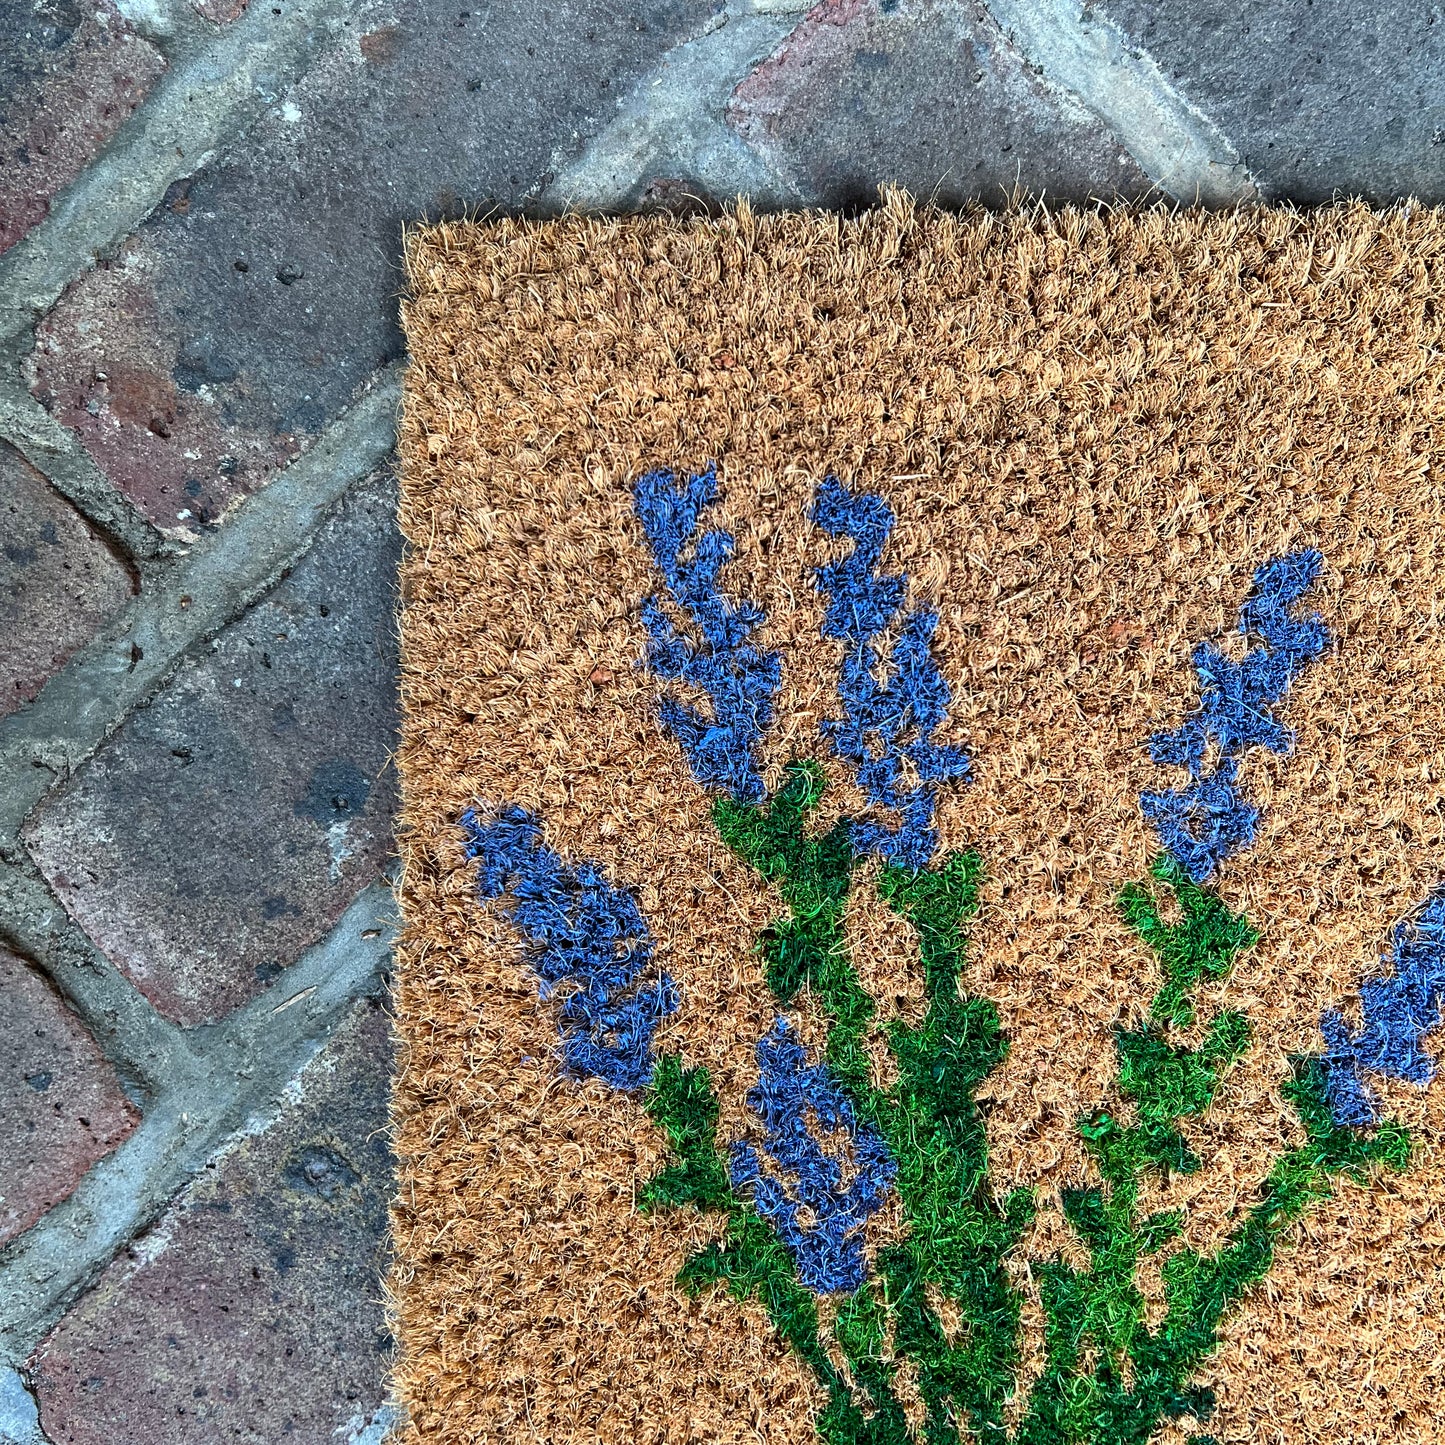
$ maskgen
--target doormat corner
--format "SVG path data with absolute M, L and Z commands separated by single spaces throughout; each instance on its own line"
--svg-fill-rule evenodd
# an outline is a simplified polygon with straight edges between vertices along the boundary
M 409 236 L 403 436 L 403 933 L 398 950 L 394 1311 L 408 1442 L 813 1442 L 829 1445 L 1435 1441 L 1445 1432 L 1440 1321 L 1445 1314 L 1445 1089 L 1434 1080 L 1445 977 L 1445 401 L 1441 371 L 1445 225 L 1433 210 L 942 212 L 892 193 L 871 213 L 442 223 Z

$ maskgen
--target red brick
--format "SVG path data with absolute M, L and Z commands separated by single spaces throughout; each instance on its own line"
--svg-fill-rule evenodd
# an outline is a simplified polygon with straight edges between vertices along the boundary
M 240 1140 L 175 1202 L 156 1228 L 121 1255 L 43 1344 L 31 1366 L 46 1437 L 57 1445 L 205 1445 L 221 1441 L 260 1445 L 342 1445 L 381 1407 L 390 1344 L 380 1297 L 392 1170 L 385 1129 L 390 1052 L 388 1020 L 376 1002 L 362 1002 L 298 1083 L 274 1124 Z
M 67 1197 L 88 1169 L 130 1133 L 137 1120 L 114 1075 L 86 1030 L 39 973 L 0 947 L 0 1244 L 32 1226 L 47 1210 Z
M 45 681 L 133 592 L 128 571 L 78 514 L 16 450 L 0 442 L 0 634 L 6 639 L 0 651 L 0 716 L 13 711 L 35 696 Z
M 36 366 L 41 398 L 78 436 L 107 477 L 165 531 L 186 536 L 222 519 L 227 510 L 296 456 L 302 447 L 296 432 L 246 430 L 226 424 L 227 393 L 238 376 L 225 339 L 198 338 L 185 347 L 176 333 L 173 309 L 158 301 L 151 283 L 152 264 L 143 242 L 132 236 L 114 260 L 101 263 L 77 279 L 37 330 Z M 184 189 L 174 192 L 164 207 L 174 210 L 187 204 Z
M 51 200 L 78 175 L 143 100 L 166 65 L 161 53 L 129 28 L 109 0 L 86 6 L 83 13 L 62 1 L 43 10 L 25 0 L 0 0 L 0 27 L 8 50 L 15 39 L 13 56 L 0 67 L 0 173 L 0 253 L 11 247 L 48 213 Z

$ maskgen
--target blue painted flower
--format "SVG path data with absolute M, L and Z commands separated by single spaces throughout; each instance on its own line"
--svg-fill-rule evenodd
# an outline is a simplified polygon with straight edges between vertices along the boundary
M 770 1223 L 793 1258 L 802 1284 L 819 1295 L 857 1289 L 867 1275 L 862 1233 L 866 1221 L 880 1207 L 895 1176 L 895 1163 L 880 1135 L 859 1118 L 851 1101 L 824 1065 L 810 1065 L 786 1018 L 780 1017 L 758 1045 L 759 1084 L 747 1094 L 749 1106 L 765 1125 L 767 1153 L 783 1177 L 767 1173 L 755 1149 L 745 1141 L 736 1141 L 731 1150 L 730 1175 L 734 1188 L 751 1191 L 756 1208 Z M 818 1134 L 845 1133 L 850 1161 L 826 1152 Z
M 1439 1024 L 1445 993 L 1445 893 L 1436 893 L 1416 916 L 1396 926 L 1393 939 L 1391 975 L 1366 982 L 1360 989 L 1362 1024 L 1353 1035 L 1339 1011 L 1325 1012 L 1320 1023 L 1327 1043 L 1325 1065 L 1333 1117 L 1340 1125 L 1365 1126 L 1379 1121 L 1375 1100 L 1363 1077 L 1371 1073 L 1420 1085 L 1430 1083 L 1436 1067 L 1424 1046 L 1425 1037 Z
M 763 620 L 762 610 L 748 601 L 733 603 L 719 589 L 718 573 L 734 552 L 734 538 L 720 529 L 698 533 L 702 513 L 716 501 L 718 489 L 715 465 L 683 482 L 669 469 L 656 469 L 639 478 L 634 491 L 635 510 L 672 599 L 696 627 L 700 642 L 678 630 L 658 596 L 643 603 L 643 620 L 649 635 L 648 668 L 661 678 L 700 690 L 711 702 L 711 717 L 674 695 L 661 698 L 658 709 L 660 722 L 679 742 L 699 785 L 726 789 L 738 802 L 759 802 L 766 794 L 756 750 L 772 717 L 773 700 L 782 676 L 778 654 L 761 652 L 746 640 Z
M 838 686 L 844 717 L 823 722 L 823 731 L 838 757 L 851 764 L 871 803 L 899 815 L 896 827 L 873 818 L 854 821 L 851 836 L 856 853 L 881 855 L 901 867 L 926 867 L 938 843 L 933 821 L 938 784 L 968 779 L 970 764 L 962 750 L 933 741 L 934 731 L 945 722 L 952 695 L 933 658 L 931 644 L 938 617 L 918 608 L 902 617 L 885 665 L 876 641 L 898 620 L 907 596 L 907 576 L 880 572 L 882 551 L 894 524 L 894 514 L 883 497 L 853 492 L 831 475 L 819 487 L 811 517 L 831 536 L 850 538 L 856 545 L 846 557 L 817 569 L 819 586 L 829 596 L 823 634 L 846 642 Z
M 676 988 L 665 972 L 649 983 L 642 982 L 652 965 L 652 937 L 633 894 L 612 885 L 595 862 L 571 865 L 543 843 L 540 819 L 513 804 L 484 823 L 471 808 L 462 816 L 467 857 L 479 862 L 478 889 L 485 900 L 512 895 L 511 921 L 528 938 L 530 963 L 540 979 L 542 997 L 564 992 L 558 1016 L 566 1063 L 576 1074 L 597 1076 L 618 1089 L 632 1091 L 644 1087 L 652 1079 L 654 1034 L 661 1019 L 678 1008 Z
M 1239 793 L 1236 782 L 1239 757 L 1256 745 L 1284 755 L 1292 747 L 1293 733 L 1272 714 L 1301 670 L 1330 647 L 1330 633 L 1317 614 L 1295 619 L 1289 612 L 1319 575 L 1324 559 L 1312 548 L 1279 557 L 1256 569 L 1251 597 L 1240 607 L 1240 633 L 1261 637 L 1263 645 L 1252 647 L 1237 664 L 1208 641 L 1195 648 L 1193 659 L 1201 684 L 1200 704 L 1176 731 L 1156 733 L 1150 744 L 1151 757 L 1157 764 L 1187 767 L 1193 781 L 1183 789 L 1141 793 L 1140 806 L 1166 849 L 1196 884 L 1205 881 L 1225 858 L 1252 844 L 1260 812 Z M 1215 766 L 1205 771 L 1212 753 Z

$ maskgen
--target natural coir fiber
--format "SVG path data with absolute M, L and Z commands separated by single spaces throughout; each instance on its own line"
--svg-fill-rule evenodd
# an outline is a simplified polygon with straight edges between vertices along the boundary
M 1434 210 L 939 212 L 892 193 L 870 214 L 433 225 L 409 237 L 402 516 L 405 538 L 402 939 L 398 966 L 394 1305 L 406 1442 L 1144 1442 L 1435 1442 L 1445 1437 L 1445 1080 L 1432 1081 L 1445 963 L 1444 218 Z

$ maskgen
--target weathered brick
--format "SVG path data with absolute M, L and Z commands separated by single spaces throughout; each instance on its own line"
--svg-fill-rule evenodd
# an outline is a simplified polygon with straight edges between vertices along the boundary
M 0 636 L 0 716 L 13 711 L 35 696 L 49 675 L 65 662 L 132 593 L 130 572 L 80 516 L 16 450 L 0 442 Z
M 560 0 L 541 23 L 532 7 L 496 4 L 440 10 L 426 0 L 368 0 L 337 44 L 251 132 L 196 178 L 180 184 L 117 256 L 79 279 L 40 329 L 35 392 L 78 434 L 109 477 L 163 527 L 189 529 L 214 521 L 317 435 L 376 369 L 402 351 L 395 316 L 401 227 L 420 216 L 497 202 L 514 206 L 540 185 L 556 155 L 576 148 L 613 111 L 616 99 L 662 50 L 704 24 L 715 0 Z
M 1440 6 L 1409 0 L 1110 0 L 1096 0 L 1098 14 L 1115 22 L 1131 45 L 1147 50 L 1174 84 L 1228 136 L 1267 195 L 1304 204 L 1325 203 L 1339 195 L 1358 195 L 1380 205 L 1411 195 L 1434 204 L 1445 202 L 1445 15 Z
M 47 1210 L 67 1197 L 91 1165 L 111 1150 L 133 1129 L 137 1117 L 93 1040 L 45 979 L 18 957 L 0 947 L 0 1244 L 33 1225 Z
M 373 881 L 389 852 L 395 781 L 387 762 L 395 728 L 394 573 L 399 553 L 391 483 L 378 476 L 345 499 L 293 574 L 199 654 L 188 657 L 164 693 L 128 721 L 78 774 L 48 799 L 26 834 L 35 858 L 68 908 L 99 946 L 167 1016 L 188 1025 L 215 1019 L 261 990 L 334 922 L 360 887 Z
M 875 202 L 879 183 L 894 182 L 950 205 L 976 198 L 997 205 L 1017 188 L 1063 201 L 1142 194 L 1150 183 L 1117 141 L 1091 116 L 1042 85 L 982 9 L 932 0 L 825 0 L 813 8 L 776 51 L 739 84 L 728 107 L 728 119 L 744 138 L 818 203 L 844 207 Z
M 0 253 L 9 248 L 47 214 L 51 199 L 80 173 L 147 94 L 166 64 L 159 51 L 131 30 L 110 0 L 81 5 L 77 0 L 54 0 L 42 6 L 33 0 L 0 0 L 0 239 Z
M 387 1018 L 377 1002 L 363 1002 L 307 1070 L 270 1127 L 241 1139 L 186 1190 L 157 1225 L 108 1267 L 95 1287 L 59 1324 L 31 1361 L 43 1427 L 55 1445 L 196 1445 L 211 1441 L 337 1445 L 381 1407 L 389 1339 L 379 1298 L 392 1167 L 385 1133 L 390 1046 Z

